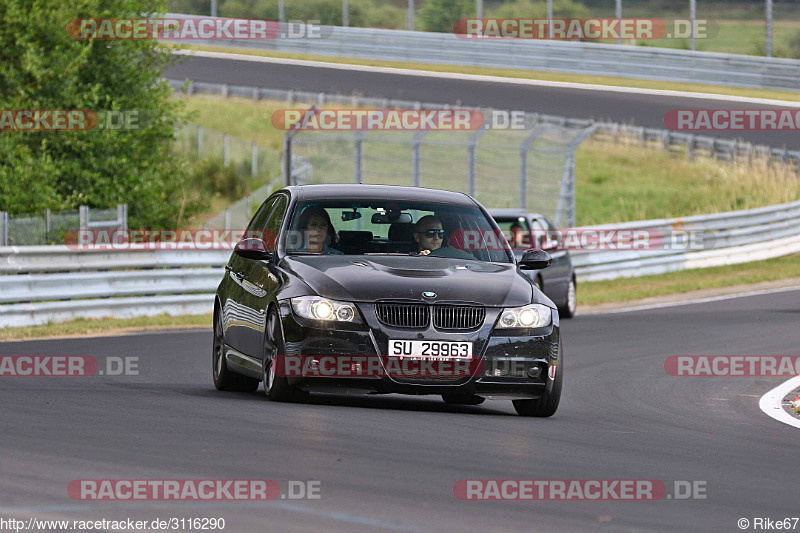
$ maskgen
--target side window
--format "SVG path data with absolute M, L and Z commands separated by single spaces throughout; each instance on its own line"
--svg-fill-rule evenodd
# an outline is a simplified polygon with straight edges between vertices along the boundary
M 281 225 L 286 213 L 288 202 L 287 198 L 284 196 L 279 196 L 275 204 L 274 208 L 267 219 L 263 228 L 264 230 L 264 235 L 263 239 L 265 242 L 269 251 L 274 251 L 277 241 Z
M 549 231 L 550 229 L 546 220 L 534 219 L 532 224 L 533 234 L 536 241 L 536 247 L 542 249 L 552 248 L 553 244 L 552 239 L 552 235 Z
M 265 227 L 268 215 L 271 213 L 273 207 L 279 198 L 273 198 L 275 199 L 268 200 L 261 206 L 254 216 L 247 228 L 246 236 L 261 236 L 257 234 Z

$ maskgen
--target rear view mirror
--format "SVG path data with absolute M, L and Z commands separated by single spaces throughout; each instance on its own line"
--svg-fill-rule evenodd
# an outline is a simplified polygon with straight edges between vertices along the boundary
M 341 215 L 341 221 L 350 221 L 360 219 L 362 215 L 355 207 L 352 211 L 343 211 Z
M 412 217 L 410 213 L 390 213 L 374 213 L 371 218 L 371 222 L 374 224 L 391 224 L 395 222 L 404 223 L 412 223 Z
M 546 251 L 538 249 L 529 249 L 524 252 L 520 261 L 520 269 L 525 270 L 538 270 L 546 268 L 552 264 L 552 256 Z

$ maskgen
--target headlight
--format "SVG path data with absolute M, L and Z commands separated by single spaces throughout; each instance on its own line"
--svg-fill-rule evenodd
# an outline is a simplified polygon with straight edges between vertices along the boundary
M 550 325 L 552 319 L 550 307 L 540 304 L 532 304 L 522 307 L 506 309 L 501 313 L 496 329 L 521 328 L 531 328 L 544 327 Z
M 301 317 L 313 320 L 329 321 L 352 322 L 356 323 L 361 322 L 359 318 L 354 305 L 350 303 L 332 300 L 316 296 L 305 296 L 291 299 L 291 304 L 295 313 Z

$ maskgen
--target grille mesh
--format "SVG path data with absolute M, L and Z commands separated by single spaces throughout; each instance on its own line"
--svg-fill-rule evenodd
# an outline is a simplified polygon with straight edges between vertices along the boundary
M 464 330 L 476 328 L 483 324 L 485 317 L 485 308 L 474 306 L 448 305 L 434 305 L 434 325 L 437 329 L 458 330 Z
M 429 309 L 427 305 L 422 304 L 382 303 L 376 304 L 376 313 L 379 321 L 387 326 L 406 328 L 424 328 L 428 326 L 429 320 Z

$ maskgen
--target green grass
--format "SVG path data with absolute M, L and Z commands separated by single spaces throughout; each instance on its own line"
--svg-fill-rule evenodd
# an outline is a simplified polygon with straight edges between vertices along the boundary
M 616 144 L 600 141 L 587 141 L 579 147 L 576 156 L 577 225 L 586 225 L 658 218 L 668 218 L 766 206 L 800 199 L 800 178 L 787 167 L 758 161 L 753 164 L 731 165 L 700 157 L 689 163 L 682 154 L 667 153 L 657 148 L 642 148 L 635 144 Z M 268 174 L 278 175 L 283 132 L 271 126 L 270 116 L 273 111 L 287 106 L 283 103 L 202 95 L 186 98 L 196 123 L 248 140 L 255 140 L 270 153 L 263 157 L 275 166 Z M 524 132 L 494 131 L 482 136 L 478 151 L 478 200 L 493 207 L 517 206 L 518 147 Z M 387 142 L 364 142 L 364 181 L 373 183 L 410 184 L 410 147 Z M 466 157 L 465 148 L 431 144 L 424 146 L 421 185 L 438 188 L 466 190 Z M 349 183 L 353 178 L 352 143 L 342 142 L 296 146 L 295 153 L 313 161 L 315 178 Z M 538 183 L 530 190 L 529 207 L 537 208 L 536 201 L 548 202 L 558 195 L 558 187 Z M 444 142 L 457 138 L 463 141 L 468 134 L 433 132 L 426 136 L 425 143 Z M 564 161 L 539 154 L 538 164 L 560 168 Z M 378 138 L 375 133 L 367 138 L 387 140 L 409 134 L 387 133 Z M 313 133 L 297 136 L 298 140 L 333 135 L 329 133 Z M 500 176 L 511 176 L 501 185 Z M 507 145 L 505 149 L 487 145 Z M 560 176 L 560 170 L 549 175 Z
M 741 264 L 682 271 L 659 275 L 592 282 L 584 282 L 579 285 L 578 301 L 580 305 L 596 305 L 605 303 L 632 301 L 645 298 L 684 293 L 698 290 L 719 288 L 800 277 L 800 253 L 788 256 Z
M 766 30 L 764 21 L 750 20 L 717 20 L 712 16 L 707 16 L 707 36 L 696 38 L 696 50 L 699 51 L 761 56 L 765 55 Z M 775 20 L 773 26 L 773 57 L 791 57 L 790 44 L 791 39 L 800 32 L 800 21 Z M 640 46 L 680 49 L 690 49 L 690 40 L 686 38 L 664 38 L 650 41 L 642 40 L 635 43 Z M 664 17 L 668 30 L 671 28 L 671 21 Z M 630 41 L 626 41 L 622 44 L 635 44 Z M 616 41 L 600 41 L 608 44 Z M 705 19 L 698 15 L 697 19 Z
M 208 315 L 173 316 L 161 315 L 150 317 L 139 317 L 127 319 L 80 319 L 72 321 L 36 326 L 6 328 L 0 329 L 0 343 L 5 341 L 56 337 L 83 336 L 96 336 L 104 334 L 114 334 L 131 333 L 139 331 L 149 331 L 179 327 L 184 328 L 212 328 L 212 316 Z
M 768 164 L 760 159 L 751 165 L 722 163 L 713 159 L 699 157 L 690 163 L 681 155 L 672 155 L 657 149 L 645 149 L 635 146 L 596 141 L 589 141 L 579 146 L 576 155 L 576 198 L 578 225 L 586 225 L 663 218 L 669 218 L 762 207 L 800 199 L 800 176 L 789 167 L 778 164 Z
M 242 54 L 258 56 L 319 61 L 341 64 L 349 64 L 440 72 L 444 72 L 538 80 L 614 86 L 649 89 L 681 91 L 792 101 L 800 101 L 800 93 L 788 91 L 767 90 L 651 80 L 605 76 L 584 75 L 554 72 L 463 66 L 397 61 L 375 60 L 363 58 L 325 56 L 256 50 L 245 48 L 207 46 L 200 47 L 183 45 L 179 46 L 163 43 L 168 46 L 190 50 L 201 50 Z M 448 100 L 445 96 L 439 100 Z

